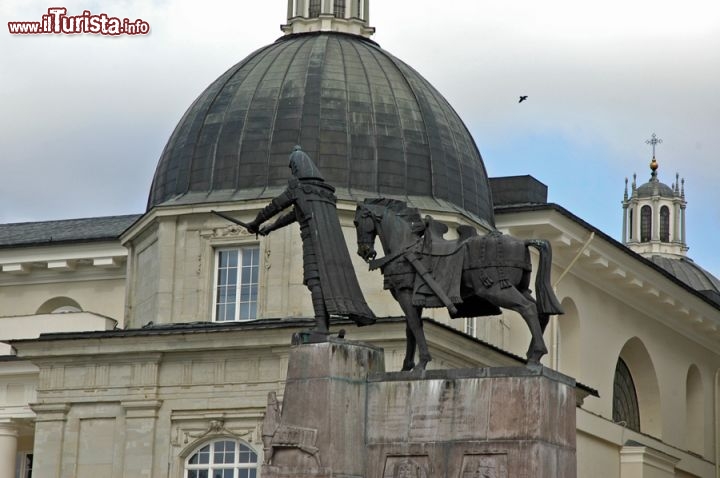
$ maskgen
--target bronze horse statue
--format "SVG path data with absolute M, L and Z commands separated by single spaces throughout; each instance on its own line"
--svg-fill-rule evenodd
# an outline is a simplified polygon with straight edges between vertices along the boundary
M 539 364 L 540 358 L 547 353 L 543 333 L 551 315 L 562 314 L 562 309 L 550 285 L 551 249 L 549 241 L 538 239 L 522 240 L 494 231 L 482 237 L 471 226 L 460 226 L 458 240 L 445 240 L 442 236 L 448 227 L 428 216 L 423 220 L 417 208 L 409 207 L 402 201 L 384 198 L 365 199 L 358 204 L 354 220 L 357 234 L 358 254 L 370 265 L 370 269 L 380 269 L 384 277 L 384 288 L 389 290 L 398 302 L 406 317 L 407 348 L 402 370 L 423 370 L 431 359 L 424 334 L 421 315 L 424 307 L 447 307 L 452 318 L 498 315 L 501 307 L 518 312 L 528 325 L 532 336 L 527 353 L 527 364 Z M 529 289 L 531 265 L 528 246 L 539 250 L 540 257 L 535 286 L 537 299 L 533 298 Z M 374 245 L 376 237 L 380 239 L 385 256 L 377 260 Z M 419 348 L 419 363 L 414 364 L 415 347 Z

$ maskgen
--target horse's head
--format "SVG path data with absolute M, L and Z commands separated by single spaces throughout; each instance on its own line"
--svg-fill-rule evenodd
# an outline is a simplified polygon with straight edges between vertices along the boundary
M 377 234 L 376 225 L 376 219 L 372 211 L 364 203 L 359 203 L 357 207 L 354 222 L 356 230 L 358 247 L 357 254 L 367 262 L 375 258 L 378 255 L 374 248 L 375 239 Z

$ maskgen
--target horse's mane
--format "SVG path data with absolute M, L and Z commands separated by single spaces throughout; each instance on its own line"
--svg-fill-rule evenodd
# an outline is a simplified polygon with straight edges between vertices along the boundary
M 364 204 L 373 206 L 377 206 L 386 208 L 393 212 L 398 216 L 409 222 L 421 221 L 422 217 L 418 209 L 414 207 L 409 207 L 405 201 L 381 197 L 379 198 L 369 198 L 364 200 Z

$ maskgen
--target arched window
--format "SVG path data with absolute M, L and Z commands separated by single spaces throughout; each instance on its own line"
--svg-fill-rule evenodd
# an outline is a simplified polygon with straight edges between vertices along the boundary
M 186 461 L 184 478 L 257 478 L 258 458 L 254 450 L 240 441 L 222 438 L 206 444 L 197 449 Z
M 629 239 L 632 240 L 633 238 L 634 226 L 633 209 L 629 209 Z
M 662 410 L 657 376 L 651 356 L 642 341 L 637 337 L 633 337 L 624 344 L 618 357 L 613 384 L 613 421 L 622 422 L 624 426 L 658 438 L 662 440 Z
M 652 215 L 651 206 L 646 205 L 641 208 L 641 242 L 648 242 L 651 240 L 652 230 Z
M 345 18 L 346 5 L 346 1 L 344 0 L 335 0 L 334 5 L 334 16 L 337 18 Z
M 640 417 L 639 408 L 635 386 L 630 370 L 622 359 L 618 359 L 615 372 L 613 390 L 613 421 L 617 423 L 621 423 L 628 428 L 640 432 Z
M 312 18 L 318 18 L 321 12 L 321 0 L 310 0 L 309 5 L 309 17 Z
M 668 206 L 662 206 L 660 212 L 660 240 L 664 242 L 670 242 L 670 212 Z
M 79 303 L 68 297 L 55 297 L 44 302 L 38 309 L 36 313 L 39 314 L 53 314 L 73 312 L 81 312 L 82 309 Z

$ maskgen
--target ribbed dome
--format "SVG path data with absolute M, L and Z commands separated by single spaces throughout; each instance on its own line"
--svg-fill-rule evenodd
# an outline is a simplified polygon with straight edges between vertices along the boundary
M 712 274 L 704 269 L 688 258 L 671 258 L 655 255 L 650 258 L 655 264 L 661 267 L 680 280 L 697 291 L 702 292 L 707 296 L 720 304 L 720 281 Z
M 655 178 L 650 181 L 638 187 L 637 190 L 638 197 L 645 198 L 655 196 L 666 197 L 670 198 L 675 197 L 675 193 L 671 187 L 661 182 Z
M 413 69 L 369 40 L 357 36 L 334 33 L 313 33 L 287 36 L 255 52 L 222 75 L 203 92 L 187 111 L 170 138 L 159 161 L 148 200 L 148 209 L 161 204 L 186 204 L 271 197 L 286 186 L 289 174 L 288 157 L 297 143 L 314 159 L 328 182 L 337 188 L 339 198 L 360 198 L 380 195 L 403 198 L 420 207 L 431 206 L 466 211 L 489 225 L 494 225 L 491 195 L 486 171 L 477 147 L 461 119 L 440 93 Z

